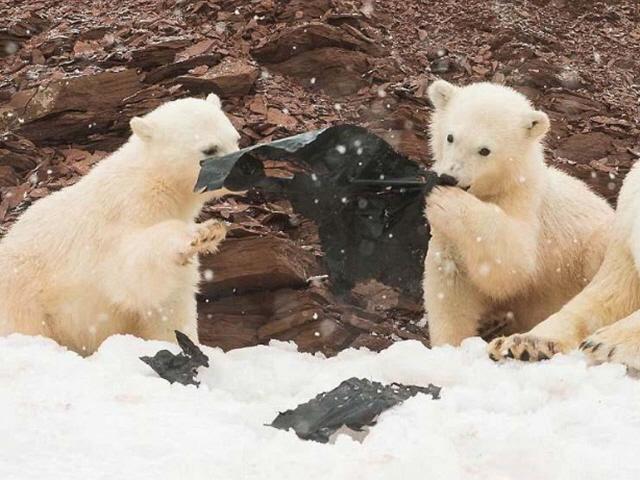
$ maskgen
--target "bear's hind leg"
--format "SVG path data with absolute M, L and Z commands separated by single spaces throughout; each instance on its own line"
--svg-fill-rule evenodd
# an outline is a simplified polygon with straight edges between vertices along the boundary
M 535 361 L 547 359 L 557 353 L 563 353 L 575 348 L 590 334 L 627 316 L 640 307 L 636 299 L 640 298 L 640 283 L 637 271 L 626 247 L 618 243 L 610 246 L 601 267 L 587 287 L 569 302 L 559 311 L 526 333 L 494 339 L 487 347 L 489 356 L 493 359 L 513 358 L 526 361 Z

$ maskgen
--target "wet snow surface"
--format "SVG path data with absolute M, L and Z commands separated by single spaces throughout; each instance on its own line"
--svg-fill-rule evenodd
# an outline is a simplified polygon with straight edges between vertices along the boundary
M 448 479 L 640 479 L 640 381 L 628 377 L 620 365 L 587 366 L 578 352 L 540 364 L 494 364 L 485 357 L 483 341 L 471 338 L 460 349 L 440 348 L 430 351 L 417 342 L 399 342 L 380 354 L 350 349 L 331 359 L 297 353 L 292 344 L 278 343 L 228 352 L 205 348 L 212 367 L 200 371 L 201 388 L 167 383 L 137 358 L 165 348 L 178 352 L 178 346 L 121 336 L 110 338 L 95 355 L 85 360 L 45 339 L 15 335 L 0 339 L 0 478 L 4 480 L 191 479 Z M 322 444 L 300 440 L 295 434 L 266 426 L 281 411 L 292 408 L 354 375 L 386 383 L 435 384 L 443 387 L 440 401 L 421 394 L 382 414 L 378 423 L 361 442 L 339 433 L 334 443 Z

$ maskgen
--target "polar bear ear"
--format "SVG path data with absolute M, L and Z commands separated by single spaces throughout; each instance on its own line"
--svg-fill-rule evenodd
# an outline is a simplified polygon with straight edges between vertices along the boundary
M 214 93 L 210 93 L 206 98 L 206 102 L 207 101 L 214 104 L 216 107 L 220 108 L 222 107 L 220 98 Z
M 448 82 L 444 80 L 438 80 L 433 82 L 428 89 L 428 94 L 429 98 L 435 107 L 436 109 L 440 109 L 446 106 L 446 105 L 451 99 L 455 93 L 457 87 Z
M 142 140 L 146 142 L 151 140 L 153 138 L 154 128 L 152 122 L 148 119 L 143 118 L 139 117 L 133 117 L 130 121 L 130 125 L 132 132 Z
M 525 127 L 528 131 L 528 135 L 532 138 L 537 139 L 545 135 L 549 129 L 550 125 L 550 121 L 548 117 L 544 112 L 540 111 L 534 111 L 527 114 L 525 121 Z

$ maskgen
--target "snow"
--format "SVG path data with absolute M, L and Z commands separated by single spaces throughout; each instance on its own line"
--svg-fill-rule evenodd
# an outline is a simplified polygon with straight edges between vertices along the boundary
M 283 479 L 495 479 L 640 479 L 640 458 L 637 440 L 640 436 L 640 382 L 627 376 L 622 365 L 588 366 L 581 354 L 575 353 L 538 364 L 509 363 L 497 365 L 484 355 L 485 342 L 470 338 L 459 348 L 446 347 L 429 350 L 416 341 L 401 342 L 378 354 L 364 350 L 349 350 L 332 359 L 298 353 L 293 345 L 280 342 L 228 352 L 205 348 L 213 366 L 200 373 L 201 387 L 172 385 L 157 377 L 138 357 L 166 348 L 177 351 L 174 345 L 122 336 L 110 337 L 95 355 L 84 359 L 46 339 L 15 335 L 0 339 L 0 478 L 4 480 L 147 479 Z M 439 401 L 422 394 L 381 415 L 362 442 L 340 433 L 332 445 L 301 441 L 294 434 L 267 427 L 279 411 L 290 409 L 352 376 L 365 377 L 376 381 L 423 385 L 431 383 L 444 387 Z

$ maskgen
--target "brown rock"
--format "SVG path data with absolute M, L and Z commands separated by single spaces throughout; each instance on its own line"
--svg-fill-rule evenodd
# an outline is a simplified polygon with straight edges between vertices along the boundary
M 122 102 L 140 90 L 142 85 L 135 70 L 123 70 L 118 72 L 106 72 L 52 81 L 46 87 L 21 91 L 12 98 L 10 105 L 17 111 L 22 123 L 14 126 L 14 130 L 30 140 L 45 145 L 54 145 L 86 141 L 88 136 L 108 129 L 112 135 L 118 135 L 118 128 L 127 129 L 128 118 L 123 118 Z M 145 105 L 138 105 L 138 111 L 132 113 L 145 112 Z
M 543 60 L 534 58 L 527 61 L 523 64 L 519 66 L 517 72 L 513 72 L 513 79 L 517 84 L 542 89 L 561 86 L 560 76 L 562 71 L 558 66 L 547 63 Z
M 273 290 L 286 287 L 296 288 L 306 285 L 307 279 L 320 271 L 315 256 L 300 248 L 290 240 L 272 237 L 254 238 L 230 239 L 223 243 L 219 253 L 202 257 L 201 267 L 203 271 L 209 269 L 213 271 L 213 280 L 202 285 L 202 293 L 209 296 L 216 297 L 237 293 L 259 290 Z
M 595 101 L 577 95 L 561 93 L 555 93 L 551 98 L 551 109 L 560 113 L 573 116 L 583 115 L 586 113 L 604 111 L 605 107 L 601 104 Z
M 377 131 L 376 133 L 383 138 L 398 151 L 411 158 L 426 163 L 430 156 L 427 138 L 418 135 L 415 131 L 407 129 L 401 130 L 391 130 Z
M 264 96 L 258 95 L 253 98 L 249 105 L 249 109 L 253 112 L 262 115 L 267 115 L 267 106 L 266 101 Z
M 224 97 L 237 96 L 242 96 L 248 94 L 257 79 L 259 75 L 259 69 L 248 63 L 231 59 L 227 59 L 210 69 L 202 76 L 187 75 L 177 78 L 176 82 L 181 84 L 187 89 L 192 92 L 199 93 L 205 93 L 214 92 Z
M 597 160 L 606 156 L 612 149 L 612 138 L 604 133 L 598 132 L 574 134 L 561 143 L 557 151 L 557 155 L 579 163 L 587 163 L 592 160 Z
M 184 60 L 160 66 L 146 74 L 144 78 L 144 83 L 155 83 L 184 74 L 193 69 L 199 67 L 204 67 L 213 66 L 219 63 L 220 59 L 220 54 L 209 54 L 205 55 L 195 56 Z
M 269 124 L 281 126 L 290 129 L 296 126 L 298 122 L 295 118 L 275 108 L 269 108 L 267 112 L 266 121 Z
M 270 70 L 297 78 L 305 85 L 313 85 L 331 95 L 342 96 L 355 93 L 368 83 L 362 76 L 369 70 L 368 55 L 362 52 L 330 47 L 306 51 L 281 63 L 267 65 Z
M 269 64 L 280 63 L 308 51 L 330 47 L 346 50 L 355 50 L 367 53 L 374 56 L 384 56 L 384 50 L 375 44 L 354 36 L 340 28 L 324 23 L 314 22 L 293 27 L 284 31 L 273 38 L 267 40 L 264 45 L 251 51 L 252 55 L 261 63 Z
M 0 165 L 0 187 L 6 187 L 13 186 L 17 185 L 18 181 L 17 176 L 14 171 L 10 166 L 6 165 Z
M 257 294 L 241 295 L 223 298 L 215 302 L 204 300 L 199 303 L 198 323 L 199 339 L 202 344 L 221 348 L 225 350 L 255 345 L 259 343 L 257 332 L 259 327 L 268 321 L 269 317 L 267 296 L 263 291 Z
M 298 350 L 304 352 L 321 352 L 327 355 L 334 355 L 349 345 L 350 341 L 354 336 L 354 332 L 340 323 L 328 318 L 306 324 L 297 329 L 288 331 L 274 337 L 283 341 L 292 340 L 298 345 Z
M 158 43 L 146 46 L 132 52 L 131 59 L 131 65 L 141 68 L 145 70 L 164 65 L 173 62 L 176 56 L 177 52 L 182 50 L 191 43 L 189 39 L 176 39 L 172 40 L 168 40 Z
M 379 352 L 391 346 L 394 342 L 390 338 L 382 336 L 377 335 L 365 334 L 360 334 L 353 341 L 349 347 L 356 348 L 365 348 L 374 351 Z
M 67 111 L 78 111 L 82 112 L 93 111 L 103 114 L 105 109 L 113 109 L 119 105 L 122 100 L 138 91 L 142 87 L 135 70 L 123 70 L 118 72 L 106 72 L 53 81 L 43 88 L 22 91 L 15 95 L 10 102 L 11 106 L 21 111 L 20 115 L 25 124 L 52 114 Z
M 269 69 L 298 79 L 307 87 L 312 85 L 331 95 L 343 96 L 355 93 L 368 83 L 363 77 L 371 68 L 369 60 L 375 57 L 379 58 L 385 56 L 385 51 L 378 44 L 350 26 L 343 28 L 317 22 L 288 28 L 273 38 L 269 39 L 261 46 L 252 50 L 252 55 L 261 63 L 266 65 Z M 379 70 L 383 70 L 382 65 Z
M 42 156 L 35 145 L 29 141 L 23 138 L 4 142 L 0 144 L 0 164 L 13 167 L 18 172 L 26 172 L 35 168 L 38 162 L 42 160 Z

